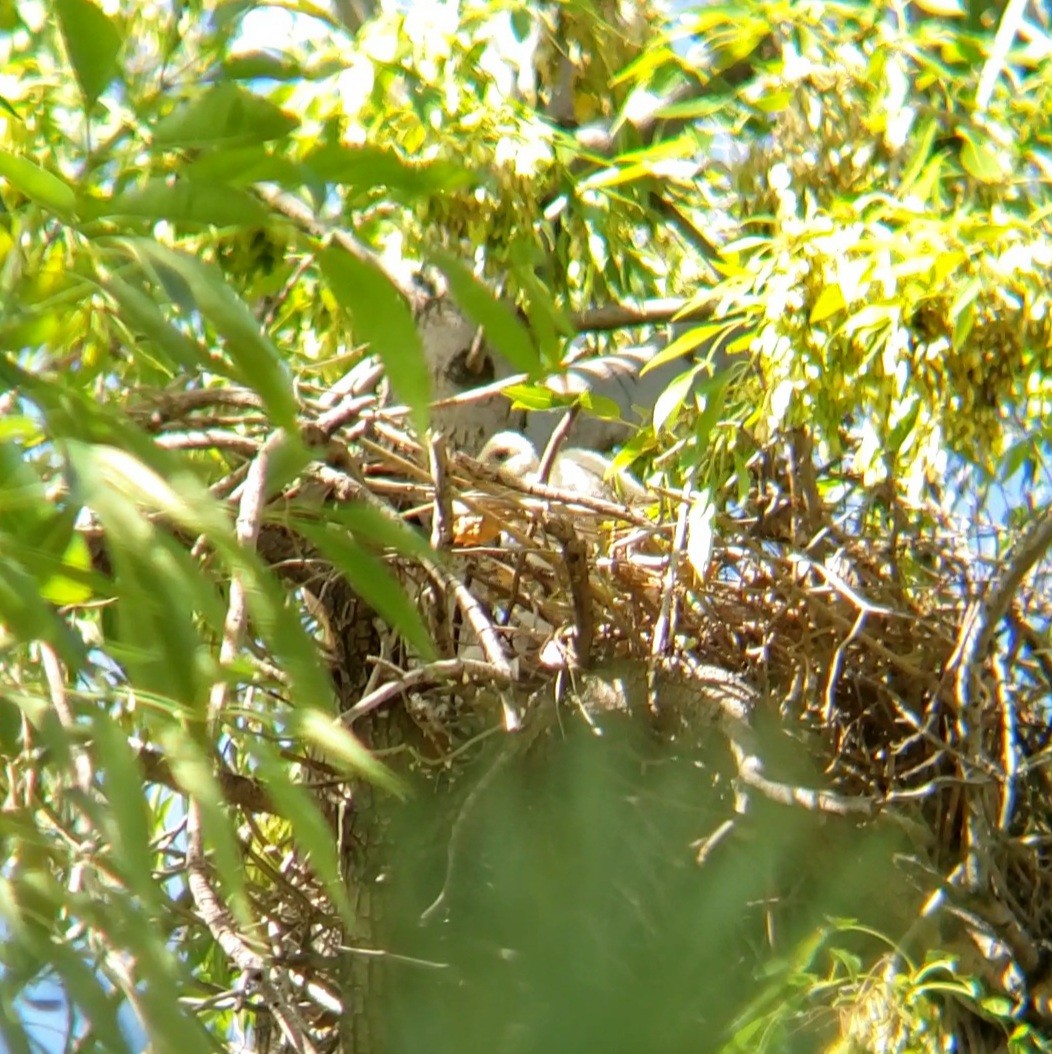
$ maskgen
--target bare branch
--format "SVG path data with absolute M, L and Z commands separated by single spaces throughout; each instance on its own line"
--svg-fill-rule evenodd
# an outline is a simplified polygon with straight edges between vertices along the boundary
M 702 322 L 712 318 L 712 308 L 709 304 L 691 308 L 689 300 L 674 298 L 661 298 L 644 301 L 638 305 L 608 305 L 583 311 L 573 317 L 573 326 L 577 332 L 607 332 L 637 326 L 657 325 L 670 322 Z

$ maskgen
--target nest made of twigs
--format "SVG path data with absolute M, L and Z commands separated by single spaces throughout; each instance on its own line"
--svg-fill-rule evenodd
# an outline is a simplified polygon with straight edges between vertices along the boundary
M 1024 990 L 1001 983 L 1021 1006 L 1042 1016 L 1035 996 L 1052 942 L 1052 786 L 1047 767 L 1047 702 L 1049 679 L 1038 630 L 1052 619 L 1048 579 L 1009 567 L 1001 577 L 1016 589 L 1002 609 L 983 612 L 984 599 L 996 590 L 999 567 L 983 566 L 969 531 L 936 506 L 918 511 L 886 488 L 882 522 L 909 527 L 881 530 L 868 517 L 858 484 L 839 508 L 809 506 L 787 467 L 775 485 L 717 513 L 707 546 L 690 545 L 692 493 L 653 490 L 651 501 L 633 507 L 510 480 L 436 440 L 422 445 L 368 392 L 349 391 L 338 403 L 304 407 L 303 430 L 317 457 L 279 499 L 310 503 L 323 518 L 326 503 L 365 502 L 430 534 L 436 557 L 384 554 L 431 629 L 440 657 L 426 664 L 385 626 L 371 645 L 362 637 L 368 676 L 342 703 L 352 728 L 381 712 L 403 708 L 448 759 L 481 727 L 514 727 L 522 713 L 472 712 L 476 699 L 517 689 L 528 692 L 568 671 L 598 669 L 613 661 L 634 661 L 649 667 L 705 664 L 742 679 L 786 726 L 808 729 L 835 790 L 880 812 L 908 813 L 931 833 L 924 858 L 941 876 L 929 904 L 963 893 L 970 904 L 965 929 L 995 965 L 1006 959 L 1024 975 Z M 168 446 L 220 448 L 233 463 L 251 458 L 266 436 L 257 403 L 228 392 L 190 392 L 150 411 L 149 425 Z M 313 595 L 333 626 L 351 601 L 337 570 L 293 580 Z M 1014 637 L 1006 649 L 976 648 L 976 624 L 1007 616 Z M 294 540 L 294 527 L 260 541 L 262 554 L 273 563 L 310 547 Z M 221 499 L 243 479 L 243 463 L 212 488 Z M 347 647 L 330 651 L 335 666 L 348 661 Z M 1012 972 L 997 964 L 993 983 Z
M 1046 866 L 1051 823 L 1047 777 L 1037 763 L 1046 744 L 1041 681 L 1008 673 L 993 659 L 971 671 L 983 700 L 962 720 L 960 656 L 977 595 L 977 572 L 963 531 L 938 509 L 926 509 L 927 525 L 920 533 L 881 541 L 847 516 L 834 529 L 832 509 L 819 537 L 792 542 L 790 533 L 763 516 L 759 496 L 717 516 L 706 561 L 699 567 L 686 541 L 692 495 L 655 490 L 651 503 L 629 507 L 506 478 L 463 455 L 424 448 L 404 432 L 389 428 L 365 453 L 362 476 L 371 496 L 428 530 L 444 561 L 442 574 L 404 557 L 391 558 L 443 647 L 442 659 L 426 672 L 407 655 L 403 667 L 391 664 L 360 712 L 408 697 L 444 729 L 443 742 L 456 744 L 467 684 L 536 687 L 566 670 L 599 669 L 618 659 L 665 665 L 679 661 L 725 668 L 755 688 L 765 707 L 817 737 L 831 783 L 841 793 L 920 819 L 933 836 L 926 854 L 952 887 L 981 854 L 983 890 L 968 893 L 989 905 L 985 938 L 1002 941 L 1030 978 L 1044 969 L 1046 943 L 1052 946 L 1052 871 Z M 1019 600 L 1047 616 L 1047 600 L 1034 588 Z M 982 847 L 966 817 L 977 810 L 984 815 Z M 916 510 L 903 507 L 893 514 L 920 524 Z

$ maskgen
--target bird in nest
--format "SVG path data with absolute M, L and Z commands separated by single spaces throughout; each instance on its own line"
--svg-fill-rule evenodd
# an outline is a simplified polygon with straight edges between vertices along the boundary
M 552 465 L 547 483 L 552 487 L 588 497 L 614 501 L 621 500 L 631 504 L 646 501 L 648 496 L 644 487 L 625 471 L 615 469 L 609 459 L 591 450 L 571 447 L 558 452 Z M 540 483 L 540 459 L 531 441 L 518 431 L 502 431 L 492 436 L 484 445 L 478 457 L 479 462 L 526 484 Z

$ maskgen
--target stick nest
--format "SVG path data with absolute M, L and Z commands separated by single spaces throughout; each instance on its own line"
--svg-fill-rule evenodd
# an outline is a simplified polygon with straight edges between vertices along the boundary
M 424 751 L 448 763 L 480 731 L 529 725 L 531 693 L 557 679 L 570 679 L 628 661 L 649 672 L 674 670 L 719 669 L 751 687 L 761 707 L 815 743 L 836 801 L 859 804 L 859 813 L 896 815 L 928 833 L 924 857 L 933 870 L 927 910 L 954 912 L 990 967 L 990 982 L 1015 999 L 1021 1011 L 1047 1021 L 1050 1012 L 1036 994 L 1052 947 L 1052 781 L 1049 774 L 1047 702 L 1052 669 L 1040 642 L 1052 618 L 1047 566 L 1034 559 L 1022 571 L 1007 557 L 983 560 L 998 539 L 981 541 L 938 506 L 910 507 L 889 488 L 876 497 L 846 478 L 838 505 L 817 502 L 794 470 L 792 443 L 767 451 L 747 497 L 709 517 L 697 493 L 654 491 L 652 502 L 634 508 L 506 479 L 439 441 L 423 446 L 370 399 L 352 391 L 337 405 L 306 407 L 304 433 L 317 458 L 296 483 L 276 499 L 320 505 L 365 502 L 430 534 L 437 558 L 383 553 L 423 616 L 438 647 L 438 660 L 425 662 L 375 617 L 367 655 L 331 651 L 346 719 L 368 742 L 372 717 L 399 713 L 420 735 Z M 338 569 L 292 579 L 321 607 L 331 638 L 346 634 L 347 604 Z M 208 400 L 153 411 L 149 422 L 161 433 L 193 428 Z M 242 467 L 257 443 L 240 426 L 226 454 Z M 662 694 L 650 676 L 640 717 L 661 723 Z M 279 571 L 292 528 L 282 527 L 283 546 L 264 532 L 259 545 Z M 250 401 L 227 400 L 225 420 L 256 421 Z M 676 721 L 690 724 L 690 703 L 676 705 Z M 812 808 L 816 799 L 802 795 L 791 804 Z M 215 493 L 240 479 L 237 467 Z M 356 661 L 362 677 L 347 676 Z

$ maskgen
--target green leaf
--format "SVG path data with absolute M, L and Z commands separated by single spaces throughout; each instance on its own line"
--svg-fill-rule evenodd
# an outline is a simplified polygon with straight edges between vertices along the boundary
M 4 177 L 14 187 L 31 200 L 49 210 L 66 217 L 73 214 L 76 203 L 76 196 L 73 190 L 65 181 L 26 159 L 4 151 L 0 151 L 0 177 Z
M 173 472 L 170 463 L 164 460 L 155 465 L 137 457 L 128 450 L 106 444 L 87 444 L 72 440 L 69 444 L 69 455 L 77 476 L 77 483 L 93 501 L 115 497 L 128 502 L 130 508 L 156 513 L 194 534 L 206 534 L 218 545 L 229 533 L 229 525 L 219 505 L 189 470 Z
M 338 765 L 354 775 L 358 775 L 400 797 L 406 797 L 406 788 L 394 773 L 384 765 L 339 721 L 316 710 L 311 709 L 294 713 L 290 719 L 290 728 L 296 735 L 316 747 L 331 764 Z
M 50 576 L 42 585 L 40 591 L 41 596 L 50 603 L 59 606 L 77 605 L 85 603 L 93 594 L 93 590 L 86 580 L 92 566 L 90 551 L 83 535 L 71 534 L 62 562 L 63 568 L 75 574 L 59 572 Z
M 716 510 L 710 490 L 702 490 L 693 497 L 688 513 L 687 556 L 699 579 L 703 582 L 708 576 L 714 538 L 713 521 Z
M 290 680 L 289 697 L 292 704 L 321 708 L 334 706 L 332 682 L 323 664 L 319 662 L 316 643 L 308 636 L 298 609 L 288 604 L 285 584 L 277 581 L 269 570 L 264 567 L 254 553 L 238 550 L 235 555 L 240 557 L 242 573 L 249 576 L 248 602 L 253 625 L 259 636 L 266 644 L 273 661 L 288 674 Z
M 653 412 L 653 426 L 656 432 L 674 423 L 688 395 L 692 389 L 699 367 L 695 366 L 680 374 L 673 380 L 657 398 Z
M 621 406 L 613 399 L 587 390 L 579 394 L 575 401 L 586 413 L 607 421 L 618 421 L 622 420 Z
M 120 245 L 141 262 L 173 273 L 181 281 L 201 313 L 225 339 L 225 346 L 238 369 L 240 378 L 261 396 L 276 423 L 290 429 L 295 427 L 297 407 L 286 368 L 275 346 L 263 332 L 249 308 L 226 283 L 223 273 L 218 267 L 148 239 L 122 239 Z
M 511 26 L 512 32 L 516 40 L 520 42 L 524 40 L 532 28 L 533 20 L 530 13 L 526 8 L 520 7 L 514 7 L 511 12 Z
M 273 148 L 256 143 L 245 146 L 224 145 L 220 148 L 214 148 L 192 159 L 184 170 L 188 177 L 199 182 L 213 182 L 236 186 L 246 186 L 261 182 L 271 182 L 286 186 L 299 186 L 310 182 L 309 174 L 304 166 L 274 152 Z
M 99 1049 L 111 1051 L 126 1051 L 129 1047 L 122 1034 L 116 1012 L 116 1004 L 100 983 L 95 971 L 87 965 L 80 953 L 57 941 L 50 941 L 45 952 L 47 962 L 62 979 L 63 988 L 68 991 L 72 1001 L 87 1019 Z
M 332 829 L 320 812 L 314 798 L 292 779 L 288 762 L 284 762 L 262 741 L 257 741 L 252 748 L 255 775 L 265 786 L 270 799 L 289 823 L 295 840 L 299 846 L 309 857 L 311 865 L 348 926 L 355 926 L 355 914 L 341 872 L 340 864 Z M 321 721 L 327 720 L 323 715 Z
M 919 122 L 909 146 L 911 153 L 910 160 L 903 169 L 900 182 L 902 195 L 906 197 L 929 161 L 939 126 L 937 118 L 933 116 Z
M 235 831 L 220 788 L 208 759 L 185 731 L 174 725 L 168 725 L 162 731 L 159 738 L 169 762 L 172 774 L 181 789 L 196 802 L 201 813 L 203 834 L 211 863 L 227 891 L 231 908 L 243 926 L 250 930 L 253 925 L 242 860 Z
M 299 522 L 296 528 L 313 544 L 343 573 L 354 590 L 392 626 L 427 660 L 435 658 L 435 649 L 420 612 L 410 601 L 403 587 L 383 563 L 350 537 L 345 531 L 332 526 Z
M 193 339 L 172 325 L 164 316 L 152 298 L 141 290 L 112 275 L 107 275 L 101 282 L 103 289 L 119 306 L 121 319 L 132 329 L 144 335 L 168 358 L 170 365 L 195 374 L 200 367 L 209 365 L 215 368 L 215 363 L 210 362 L 206 350 Z
M 509 386 L 503 390 L 503 394 L 512 401 L 512 409 L 524 409 L 530 411 L 544 411 L 549 410 L 558 405 L 564 405 L 563 401 L 549 388 L 541 384 L 530 385 L 518 384 Z
M 767 87 L 751 103 L 757 110 L 763 113 L 778 113 L 788 108 L 793 102 L 794 94 L 789 88 L 775 89 Z
M 409 162 L 390 149 L 366 146 L 354 147 L 333 143 L 318 148 L 307 156 L 304 163 L 317 180 L 336 182 L 346 186 L 365 188 L 385 187 L 390 190 L 403 192 L 406 197 L 416 198 L 463 189 L 475 182 L 474 174 L 461 166 L 447 161 Z
M 955 320 L 952 336 L 952 346 L 955 351 L 960 350 L 967 340 L 974 326 L 976 318 L 976 311 L 974 303 L 966 303 L 960 310 Z
M 690 352 L 700 344 L 723 332 L 727 329 L 727 323 L 720 322 L 700 325 L 692 328 L 682 334 L 648 360 L 639 371 L 642 376 L 653 370 Z
M 556 364 L 561 360 L 564 344 L 576 337 L 577 331 L 568 313 L 556 302 L 551 288 L 539 279 L 535 271 L 534 263 L 523 249 L 518 249 L 513 263 L 512 272 L 514 281 L 526 296 L 524 307 L 538 348 L 545 363 Z
M 156 221 L 163 219 L 174 222 L 225 227 L 258 227 L 266 223 L 269 213 L 259 200 L 243 191 L 221 184 L 182 179 L 174 182 L 164 179 L 155 179 L 104 200 L 82 200 L 80 212 L 92 218 L 123 216 L 136 216 Z
M 435 263 L 445 274 L 454 298 L 465 313 L 482 328 L 487 342 L 501 353 L 515 369 L 533 376 L 540 370 L 540 360 L 529 333 L 509 306 L 496 298 L 484 284 L 479 281 L 459 259 L 447 252 L 435 252 L 432 256 Z
M 160 984 L 146 984 L 136 998 L 136 1007 L 142 1016 L 143 1029 L 150 1038 L 150 1049 L 156 1049 L 157 1054 L 184 1054 L 188 1051 L 203 1051 L 216 1049 L 214 1037 L 209 1034 L 194 1014 L 183 1007 L 178 1000 L 176 986 L 170 981 L 162 987 Z
M 177 106 L 173 112 L 158 122 L 153 131 L 154 145 L 163 148 L 212 147 L 223 145 L 244 145 L 285 138 L 299 123 L 298 119 L 268 100 L 254 94 L 233 83 L 224 82 L 206 90 L 195 98 Z
M 841 288 L 838 284 L 825 286 L 816 300 L 809 315 L 810 324 L 815 324 L 821 322 L 847 307 Z
M 57 639 L 57 617 L 51 608 L 42 598 L 35 580 L 25 569 L 8 558 L 0 562 L 0 618 L 21 641 L 50 640 Z
M 915 399 L 910 407 L 898 422 L 894 425 L 887 439 L 887 449 L 890 454 L 897 454 L 918 421 L 923 402 L 919 399 Z
M 980 1000 L 979 1006 L 990 1015 L 1005 1020 L 1011 1020 L 1017 1012 L 1016 1008 L 1012 1000 L 1003 996 L 986 996 Z
M 107 805 L 103 820 L 110 838 L 115 862 L 120 866 L 125 880 L 146 905 L 159 905 L 159 889 L 153 878 L 154 860 L 150 845 L 150 828 L 148 811 L 146 806 L 144 776 L 123 732 L 106 712 L 96 712 L 92 718 L 93 739 Z
M 975 135 L 965 129 L 959 129 L 957 134 L 962 141 L 961 153 L 960 157 L 962 166 L 969 175 L 980 182 L 988 184 L 998 184 L 1003 182 L 1008 174 L 1006 167 L 1003 163 L 1000 155 L 987 141 L 978 139 Z
M 379 546 L 387 546 L 399 553 L 421 559 L 438 560 L 442 557 L 431 546 L 428 540 L 393 513 L 388 514 L 373 506 L 362 502 L 353 502 L 324 511 L 327 522 L 338 522 L 348 527 L 354 535 L 363 537 L 373 544 Z
M 116 639 L 122 649 L 119 657 L 139 687 L 196 711 L 203 704 L 210 656 L 202 629 L 219 632 L 225 612 L 213 585 L 183 547 L 152 524 L 149 513 L 157 512 L 195 534 L 204 534 L 215 543 L 230 533 L 220 510 L 201 485 L 188 474 L 170 474 L 168 481 L 151 465 L 116 447 L 69 440 L 67 446 L 75 497 L 96 512 L 106 531 L 107 550 L 114 568 L 113 588 L 116 592 Z
M 737 488 L 737 500 L 744 505 L 750 492 L 751 480 L 746 453 L 736 445 L 734 449 L 735 476 Z
M 123 43 L 121 34 L 115 23 L 91 0 L 55 0 L 55 7 L 66 48 L 85 102 L 85 109 L 89 111 L 105 89 L 119 73 L 118 56 Z
M 428 427 L 430 395 L 430 379 L 420 339 L 409 305 L 387 276 L 375 265 L 355 258 L 341 249 L 333 248 L 322 252 L 320 259 L 323 274 L 336 300 L 352 315 L 355 338 L 370 344 L 371 351 L 380 357 L 396 396 L 410 408 L 414 426 L 421 435 Z
M 289 80 L 297 80 L 304 77 L 304 70 L 300 63 L 283 55 L 275 55 L 261 50 L 227 57 L 223 62 L 223 71 L 228 80 L 248 80 L 267 79 L 284 81 Z

